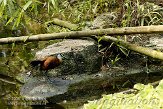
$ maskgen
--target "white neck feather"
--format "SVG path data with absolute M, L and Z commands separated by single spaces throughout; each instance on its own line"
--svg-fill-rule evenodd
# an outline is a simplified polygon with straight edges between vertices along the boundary
M 62 61 L 62 57 L 59 53 L 57 56 L 57 58 L 61 61 Z

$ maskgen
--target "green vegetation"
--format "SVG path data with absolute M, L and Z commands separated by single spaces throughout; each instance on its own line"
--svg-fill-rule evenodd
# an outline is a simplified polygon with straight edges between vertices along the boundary
M 152 3 L 147 3 L 149 2 L 143 3 L 139 2 L 138 0 L 136 1 L 125 0 L 124 2 L 120 2 L 120 0 L 93 0 L 86 0 L 82 1 L 74 0 L 67 1 L 69 0 L 47 0 L 49 1 L 43 0 L 1 0 L 0 3 L 0 19 L 1 17 L 0 24 L 0 36 L 3 37 L 16 36 L 34 34 L 44 33 L 51 32 L 55 32 L 68 31 L 67 29 L 54 25 L 45 25 L 45 23 L 53 19 L 53 18 L 57 18 L 78 24 L 81 28 L 88 26 L 88 22 L 89 22 L 93 21 L 95 17 L 96 17 L 102 13 L 109 13 L 113 12 L 117 13 L 118 17 L 117 15 L 118 20 L 115 21 L 115 27 L 121 27 L 132 26 L 145 25 L 162 24 L 163 16 L 162 8 L 159 6 Z M 8 34 L 5 33 L 7 32 Z
M 92 101 L 89 101 L 89 103 L 84 105 L 83 109 L 134 109 L 138 108 L 145 109 L 162 109 L 163 107 L 163 79 L 156 88 L 153 88 L 153 86 L 149 84 L 147 85 L 139 84 L 134 85 L 134 89 L 138 90 L 138 93 L 134 94 L 135 93 L 128 94 L 118 93 L 106 95 L 103 95 L 103 97 L 101 99 Z
M 50 21 L 54 18 L 56 18 L 74 23 L 80 26 L 79 30 L 88 27 L 92 26 L 92 22 L 95 18 L 103 13 L 111 13 L 113 12 L 117 14 L 117 19 L 113 23 L 115 27 L 138 26 L 149 25 L 154 25 L 163 24 L 163 12 L 161 7 L 152 3 L 144 3 L 137 0 L 124 0 L 124 2 L 121 0 L 0 0 L 0 38 L 5 37 L 16 37 L 24 35 L 29 35 L 36 34 L 57 32 L 70 31 L 68 28 L 61 27 L 53 24 L 45 24 Z M 45 41 L 47 42 L 32 43 L 20 44 L 5 45 L 0 46 L 0 49 L 5 51 L 8 57 L 0 58 L 1 64 L 0 69 L 3 73 L 12 76 L 14 76 L 22 71 L 23 73 L 28 66 L 28 64 L 33 57 L 32 53 L 39 49 L 44 47 L 55 42 L 53 41 Z M 142 99 L 150 100 L 154 96 L 156 100 L 160 100 L 159 105 L 153 105 L 159 108 L 162 106 L 162 102 L 163 100 L 160 95 L 162 90 L 162 86 L 163 82 L 160 82 L 160 85 L 155 89 L 149 85 L 145 86 L 143 85 L 135 85 L 135 89 L 139 86 L 143 89 L 141 89 L 138 94 L 122 94 L 104 95 L 103 98 L 98 101 L 92 101 L 84 106 L 85 109 L 102 108 L 106 109 L 107 107 L 109 108 L 113 107 L 117 108 L 129 106 L 126 104 L 122 106 L 121 104 L 115 106 L 116 101 L 112 101 L 110 105 L 106 103 L 110 100 L 115 100 L 115 98 L 124 98 L 125 100 L 134 99 L 137 97 L 142 97 Z M 117 44 L 121 52 L 127 56 L 129 52 L 119 44 Z M 116 55 L 114 59 L 110 60 L 112 65 L 113 65 L 120 60 L 120 56 Z M 131 108 L 139 106 L 139 104 L 130 104 Z M 152 107 L 150 104 L 149 106 L 140 104 L 140 108 L 142 105 L 152 109 Z M 17 94 L 16 92 L 16 96 L 20 96 Z M 99 49 L 101 46 L 99 44 Z M 0 101 L 0 105 L 2 104 Z M 4 86 L 7 87 L 7 85 Z
M 163 14 L 162 9 L 160 6 L 156 5 L 153 3 L 145 2 L 147 3 L 141 4 L 138 0 L 135 2 L 133 2 L 129 0 L 126 0 L 126 1 L 123 6 L 124 8 L 122 20 L 122 26 L 126 27 L 127 26 L 138 26 L 151 25 L 155 25 L 162 24 L 163 19 L 161 18 L 163 18 Z

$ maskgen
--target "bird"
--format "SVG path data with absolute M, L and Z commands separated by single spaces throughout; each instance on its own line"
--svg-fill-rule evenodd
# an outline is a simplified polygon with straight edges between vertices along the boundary
M 61 64 L 63 60 L 62 61 L 62 56 L 59 54 L 55 56 L 48 56 L 41 60 L 34 60 L 30 62 L 30 65 L 34 68 L 39 68 L 39 70 L 43 75 L 44 73 L 44 77 L 45 75 L 48 79 L 49 81 L 49 78 L 47 74 L 48 70 L 53 69 L 60 65 Z
M 40 70 L 46 70 L 53 69 L 58 66 L 62 63 L 62 58 L 60 54 L 56 55 L 58 56 L 49 56 L 45 58 L 42 60 L 35 60 L 31 61 L 30 65 L 33 67 L 35 67 L 39 65 L 40 66 Z

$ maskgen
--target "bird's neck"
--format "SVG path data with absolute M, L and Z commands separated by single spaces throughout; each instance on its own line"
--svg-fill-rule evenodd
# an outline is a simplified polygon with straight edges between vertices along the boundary
M 63 57 L 59 54 L 58 53 L 57 57 L 61 63 L 63 61 L 62 58 Z

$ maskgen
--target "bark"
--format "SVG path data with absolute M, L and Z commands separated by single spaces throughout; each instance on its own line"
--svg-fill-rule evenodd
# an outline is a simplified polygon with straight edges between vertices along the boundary
M 63 32 L 59 33 L 45 34 L 41 34 L 29 36 L 14 37 L 2 38 L 0 40 L 0 44 L 7 44 L 17 42 L 25 42 L 38 41 L 60 39 L 68 38 L 75 39 L 73 38 L 89 37 L 97 35 L 99 36 L 104 35 L 120 35 L 137 34 L 146 34 L 159 33 L 163 33 L 163 25 L 159 25 L 155 26 L 154 25 L 152 26 L 146 26 L 132 27 L 116 28 L 99 29 L 93 30 L 79 31 Z
M 65 27 L 71 30 L 77 30 L 78 28 L 79 27 L 75 24 L 70 23 L 66 21 L 61 20 L 56 18 L 55 18 L 51 21 L 45 23 L 47 24 L 52 23 L 59 26 Z

